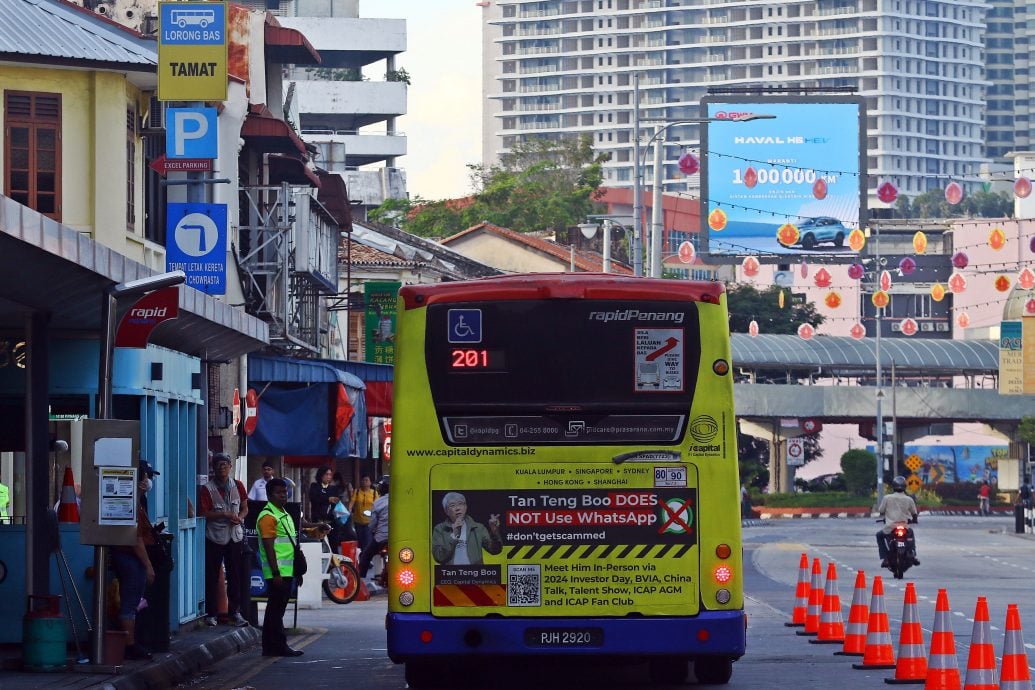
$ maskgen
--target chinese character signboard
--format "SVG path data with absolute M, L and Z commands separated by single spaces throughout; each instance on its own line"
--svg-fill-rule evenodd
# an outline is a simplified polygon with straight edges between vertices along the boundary
M 401 282 L 368 282 L 364 284 L 366 304 L 365 321 L 365 361 L 382 364 L 394 364 L 394 347 L 398 291 L 401 286 Z

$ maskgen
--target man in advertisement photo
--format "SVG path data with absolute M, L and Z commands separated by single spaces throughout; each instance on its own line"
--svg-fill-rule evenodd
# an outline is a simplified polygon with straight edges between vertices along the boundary
M 441 501 L 447 519 L 435 525 L 432 532 L 432 553 L 436 562 L 445 565 L 481 564 L 483 560 L 483 550 L 493 556 L 502 552 L 502 539 L 500 533 L 500 522 L 498 514 L 490 514 L 487 527 L 467 515 L 467 502 L 465 496 L 458 492 L 447 492 Z

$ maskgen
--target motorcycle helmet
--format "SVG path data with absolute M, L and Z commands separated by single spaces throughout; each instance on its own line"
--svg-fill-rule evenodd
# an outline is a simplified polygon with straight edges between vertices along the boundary
M 381 477 L 376 486 L 376 489 L 379 495 L 387 495 L 389 492 L 389 475 L 385 475 Z
M 906 488 L 906 479 L 902 476 L 896 476 L 892 481 L 892 485 L 895 492 L 904 492 Z

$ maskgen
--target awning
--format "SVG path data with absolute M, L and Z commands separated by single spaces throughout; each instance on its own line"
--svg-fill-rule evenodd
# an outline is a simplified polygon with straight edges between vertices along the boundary
M 390 365 L 361 362 L 333 360 L 318 360 L 341 371 L 347 372 L 361 378 L 366 385 L 365 396 L 368 415 L 375 416 L 390 417 L 392 413 L 394 368 Z
M 346 185 L 342 174 L 323 170 L 316 170 L 320 181 L 317 199 L 331 214 L 342 231 L 351 232 L 352 226 L 351 204 L 349 199 Z
M 270 153 L 280 153 L 308 155 L 306 147 L 302 139 L 285 121 L 274 116 L 272 112 L 264 105 L 257 104 L 249 106 L 249 112 L 242 127 L 241 136 L 249 146 L 261 152 Z
M 270 184 L 279 184 L 283 182 L 299 185 L 310 185 L 314 187 L 321 187 L 321 179 L 313 170 L 309 169 L 303 161 L 295 157 L 282 154 L 272 154 L 268 155 Z
M 316 65 L 321 64 L 321 57 L 317 51 L 300 31 L 282 26 L 272 14 L 267 13 L 265 27 L 265 49 L 267 58 L 274 62 L 285 64 L 306 65 Z
M 328 361 L 322 360 L 298 359 L 285 357 L 262 355 L 251 355 L 248 360 L 248 377 L 250 382 L 261 383 L 273 382 L 302 384 L 313 383 L 339 383 L 362 390 L 365 386 L 364 382 L 358 377 L 344 370 L 331 365 Z
M 102 296 L 112 285 L 155 275 L 154 271 L 94 241 L 87 235 L 52 220 L 0 194 L 0 275 L 4 275 L 4 288 L 0 303 L 0 329 L 23 330 L 27 313 L 35 311 L 49 314 L 49 332 L 100 333 Z M 179 317 L 159 325 L 151 335 L 150 343 L 214 361 L 226 361 L 259 349 L 269 343 L 268 324 L 222 301 L 189 287 L 179 286 Z M 122 309 L 130 308 L 128 303 L 119 305 Z

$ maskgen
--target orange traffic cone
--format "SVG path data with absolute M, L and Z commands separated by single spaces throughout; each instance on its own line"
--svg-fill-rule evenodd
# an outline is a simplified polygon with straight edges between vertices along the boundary
M 64 474 L 63 483 L 58 514 L 58 521 L 76 523 L 80 522 L 80 517 L 77 497 L 75 492 L 74 477 L 71 466 L 66 466 Z
M 899 646 L 899 655 L 894 679 L 883 679 L 887 684 L 920 684 L 925 683 L 927 674 L 927 664 L 925 644 L 917 610 L 917 598 L 914 584 L 910 581 L 906 586 Z
M 808 605 L 806 615 L 804 631 L 797 631 L 796 635 L 809 636 L 818 635 L 824 589 L 820 559 L 815 557 L 812 566 Z
M 883 586 L 881 576 L 875 576 L 873 580 L 873 586 L 869 612 L 866 646 L 864 650 L 862 664 L 852 664 L 854 669 L 891 669 L 895 668 L 894 654 L 888 616 L 885 608 Z
M 991 639 L 991 631 L 987 601 L 985 597 L 978 597 L 977 601 L 972 635 L 964 685 L 964 690 L 998 690 L 999 686 L 996 680 L 996 661 L 994 649 Z
M 802 553 L 800 558 L 798 579 L 795 592 L 795 604 L 792 616 L 792 621 L 784 625 L 788 627 L 800 627 L 805 625 L 810 586 L 809 571 L 809 562 L 807 553 Z
M 936 601 L 935 621 L 932 636 L 931 649 L 925 686 L 925 690 L 961 690 L 961 682 L 957 659 L 953 633 L 949 617 L 950 613 L 946 589 L 939 589 Z
M 851 606 L 842 650 L 834 653 L 838 655 L 863 656 L 866 643 L 866 635 L 869 611 L 866 601 L 866 585 L 864 571 L 858 571 L 856 578 Z
M 845 637 L 845 631 L 842 617 L 840 597 L 838 592 L 836 566 L 832 561 L 828 566 L 822 609 L 817 638 L 808 642 L 818 644 L 842 644 Z
M 1002 690 L 1032 690 L 1031 682 L 1018 608 L 1016 604 L 1009 604 L 1007 609 L 1006 628 L 999 687 Z

